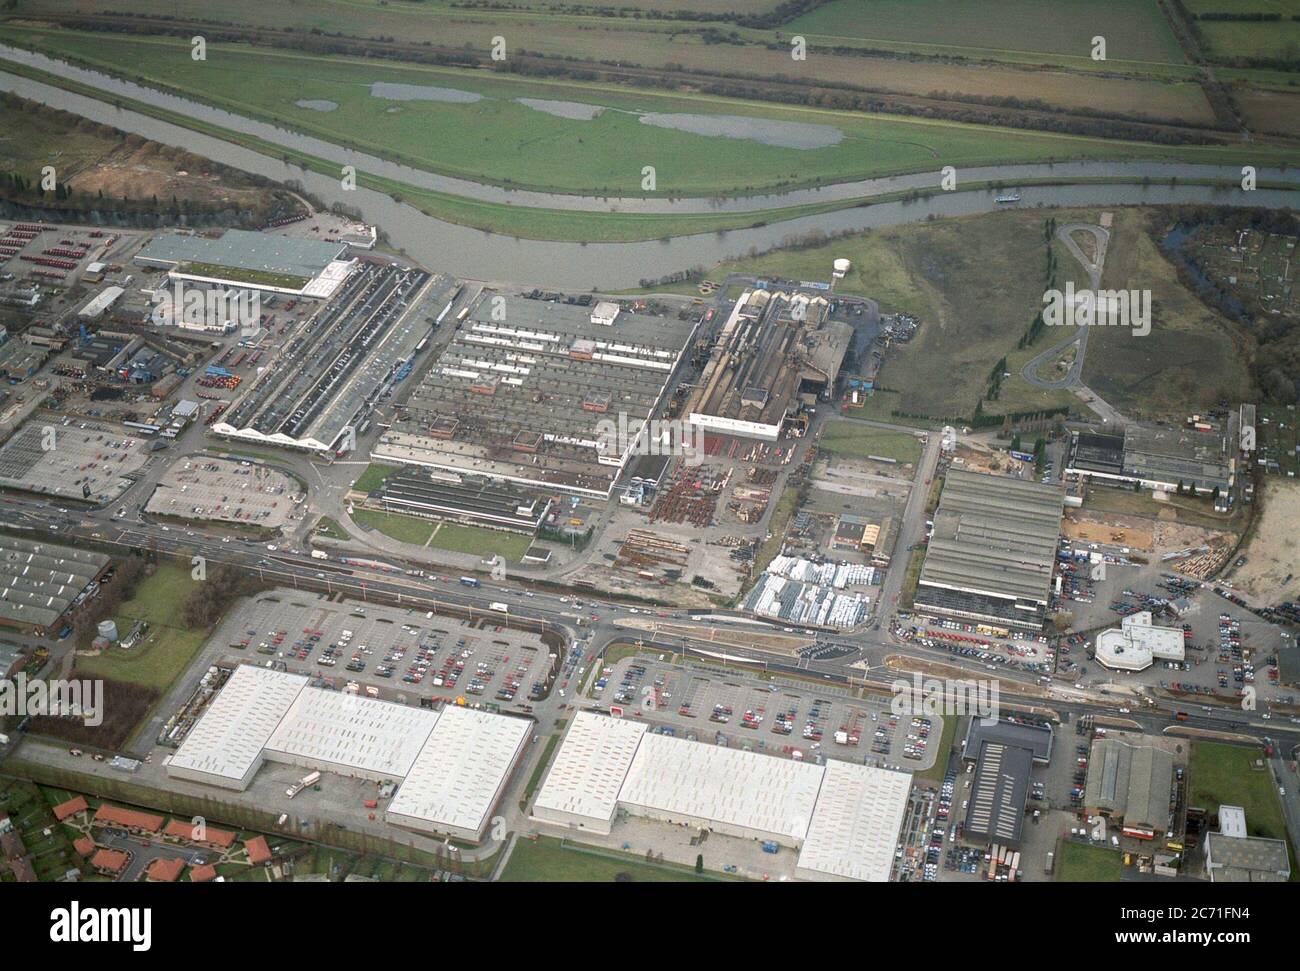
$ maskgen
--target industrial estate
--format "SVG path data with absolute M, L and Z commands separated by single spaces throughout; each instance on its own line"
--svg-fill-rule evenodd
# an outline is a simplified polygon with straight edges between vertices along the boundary
M 1294 117 L 1261 99 L 1293 99 L 1294 57 L 1215 3 L 1128 2 L 1109 24 L 1129 74 L 1090 69 L 1087 39 L 1054 70 L 1037 47 L 977 60 L 990 35 L 908 30 L 892 3 L 872 29 L 841 1 L 626 8 L 507 6 L 539 31 L 535 46 L 492 4 L 323 3 L 334 43 L 297 44 L 314 21 L 295 5 L 274 22 L 246 4 L 180 4 L 163 19 L 126 0 L 65 14 L 48 2 L 9 4 L 0 20 L 0 227 L 0 883 L 484 882 L 1117 883 L 1134 893 L 1185 883 L 1225 893 L 1300 879 L 1300 543 L 1300 306 L 1295 302 Z M 927 156 L 847 162 L 827 136 L 913 129 L 916 115 L 950 131 Z M 527 65 L 500 69 L 479 63 L 464 24 L 498 24 Z M 609 59 L 561 58 L 549 17 L 600 31 Z M 819 98 L 766 54 L 806 35 Z M 370 103 L 295 73 L 318 60 L 347 84 L 373 76 Z M 1081 307 L 1140 313 L 1142 290 L 1153 309 L 1147 329 L 1083 320 Z M 547 117 L 508 137 L 477 103 Z M 413 139 L 417 122 L 466 145 L 460 160 Z M 892 65 L 880 91 L 858 90 L 856 61 Z M 1074 325 L 1056 327 L 1045 309 L 1068 282 Z M 700 98 L 699 114 L 648 114 L 646 104 Z M 555 60 L 554 99 L 521 98 Z M 400 39 L 356 34 L 355 5 Z M 1070 105 L 1065 76 L 1110 106 Z M 535 141 L 539 175 L 528 181 L 514 165 Z M 182 34 L 197 43 L 158 79 Z M 950 152 L 960 192 L 937 181 Z M 1002 138 L 1006 158 L 964 140 Z M 259 90 L 237 101 L 230 70 Z

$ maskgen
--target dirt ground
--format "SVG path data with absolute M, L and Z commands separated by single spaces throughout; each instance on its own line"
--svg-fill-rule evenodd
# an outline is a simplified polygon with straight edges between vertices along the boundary
M 1134 549 L 1148 551 L 1152 548 L 1153 538 L 1151 530 L 1079 518 L 1072 518 L 1067 514 L 1063 527 L 1063 532 L 1068 538 L 1101 543 L 1116 544 Z
M 1296 538 L 1296 523 L 1300 521 L 1300 483 L 1270 477 L 1262 491 L 1262 517 L 1242 553 L 1248 560 L 1243 566 L 1232 571 L 1229 576 L 1233 583 L 1248 594 L 1252 601 L 1271 604 L 1300 596 L 1300 582 L 1295 578 L 1300 572 L 1300 546 Z

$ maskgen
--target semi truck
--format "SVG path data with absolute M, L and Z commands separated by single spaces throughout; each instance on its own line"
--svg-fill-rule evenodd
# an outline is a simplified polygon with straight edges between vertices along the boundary
M 321 773 L 318 771 L 313 771 L 291 786 L 286 791 L 286 796 L 291 799 L 305 789 L 316 784 L 321 779 Z
M 313 559 L 322 560 L 328 560 L 329 558 L 328 554 L 321 550 L 313 550 L 310 555 Z
M 509 608 L 507 604 L 502 602 L 493 602 L 489 605 L 489 609 L 498 612 L 507 613 Z

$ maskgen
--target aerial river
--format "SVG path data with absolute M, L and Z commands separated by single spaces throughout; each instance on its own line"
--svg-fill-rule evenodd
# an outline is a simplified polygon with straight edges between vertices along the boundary
M 253 136 L 265 141 L 417 187 L 503 204 L 580 211 L 686 213 L 755 211 L 811 203 L 861 199 L 913 189 L 934 189 L 940 181 L 938 172 L 848 182 L 819 188 L 724 199 L 616 199 L 516 190 L 433 174 L 353 151 L 316 138 L 16 48 L 0 45 L 0 66 L 5 58 L 94 87 L 109 101 L 91 98 L 0 70 L 0 89 L 280 182 L 294 181 L 323 202 L 348 206 L 385 231 L 391 244 L 422 264 L 468 279 L 574 289 L 623 289 L 686 269 L 777 246 L 791 237 L 817 230 L 830 234 L 985 212 L 999 208 L 992 189 L 946 192 L 906 202 L 894 201 L 792 219 L 759 227 L 626 243 L 580 243 L 519 239 L 453 224 L 430 216 L 383 193 L 361 187 L 345 191 L 339 179 L 111 103 L 112 98 L 127 98 Z M 1233 188 L 1168 183 L 1171 178 L 1240 181 L 1240 168 L 1148 162 L 1033 164 L 959 170 L 959 184 L 997 180 L 1009 185 L 1032 179 L 1132 178 L 1133 184 L 1021 185 L 1019 207 L 1204 203 L 1293 209 L 1300 200 L 1300 191 L 1262 189 L 1247 193 Z M 1289 173 L 1261 168 L 1259 181 L 1291 181 Z

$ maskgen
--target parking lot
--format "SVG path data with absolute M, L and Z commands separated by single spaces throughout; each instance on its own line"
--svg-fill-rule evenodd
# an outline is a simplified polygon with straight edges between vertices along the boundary
M 294 478 L 273 468 L 247 461 L 194 455 L 172 466 L 161 480 L 146 505 L 145 512 L 185 519 L 224 522 L 276 530 L 302 517 L 305 490 Z
M 622 708 L 627 714 L 646 720 L 663 732 L 714 743 L 815 761 L 833 758 L 916 771 L 933 765 L 943 726 L 940 716 L 896 716 L 890 712 L 889 700 L 879 696 L 856 697 L 845 688 L 804 684 L 789 679 L 759 680 L 707 665 L 659 661 L 656 654 L 642 652 L 590 673 L 587 697 L 606 707 Z
M 127 490 L 133 478 L 150 461 L 150 454 L 143 439 L 131 435 L 127 429 L 105 423 L 43 417 L 38 414 L 28 421 L 0 450 L 0 486 L 49 495 L 99 503 L 110 502 Z
M 322 597 L 314 603 L 292 602 L 285 596 L 265 595 L 239 606 L 214 635 L 231 658 L 256 660 L 260 655 L 283 663 L 286 670 L 315 677 L 325 686 L 405 703 L 418 699 L 462 700 L 492 710 L 509 707 L 528 712 L 547 685 L 547 649 L 536 635 L 493 625 L 470 624 L 458 618 L 383 607 L 336 603 Z

